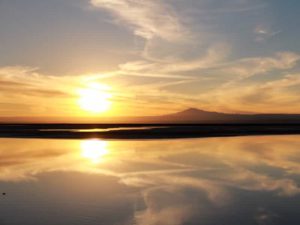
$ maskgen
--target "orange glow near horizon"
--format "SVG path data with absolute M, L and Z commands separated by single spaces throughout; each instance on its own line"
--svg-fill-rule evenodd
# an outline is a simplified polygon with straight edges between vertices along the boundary
M 112 97 L 110 93 L 109 94 L 110 87 L 102 84 L 96 83 L 89 83 L 86 88 L 81 89 L 77 90 L 79 95 L 78 104 L 82 110 L 92 113 L 103 113 L 108 111 L 111 107 L 112 103 L 110 99 Z

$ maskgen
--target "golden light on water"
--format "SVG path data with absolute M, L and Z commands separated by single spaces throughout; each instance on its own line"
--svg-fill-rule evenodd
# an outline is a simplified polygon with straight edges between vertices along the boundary
M 85 140 L 81 142 L 81 156 L 84 158 L 88 159 L 94 163 L 98 163 L 102 161 L 105 155 L 106 156 L 109 152 L 108 147 L 106 142 L 102 140 L 94 139 L 90 139 L 92 140 Z
M 100 113 L 105 112 L 109 110 L 112 104 L 110 98 L 112 97 L 110 93 L 109 92 L 109 87 L 98 83 L 91 83 L 86 86 L 88 87 L 78 90 L 79 97 L 78 102 L 78 103 L 81 109 L 93 113 Z

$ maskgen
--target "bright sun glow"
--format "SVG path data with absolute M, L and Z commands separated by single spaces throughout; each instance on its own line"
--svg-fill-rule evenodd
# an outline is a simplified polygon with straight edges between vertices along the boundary
M 81 142 L 81 153 L 82 157 L 86 158 L 95 163 L 99 163 L 102 159 L 103 161 L 103 157 L 109 153 L 107 146 L 107 142 L 101 140 L 95 139 L 91 139 L 93 140 L 85 140 Z
M 109 110 L 111 106 L 111 100 L 110 102 L 111 95 L 109 92 L 109 87 L 107 86 L 96 83 L 91 83 L 87 85 L 87 87 L 78 91 L 79 95 L 79 98 L 78 103 L 81 108 L 86 111 L 93 113 L 99 113 L 104 112 Z

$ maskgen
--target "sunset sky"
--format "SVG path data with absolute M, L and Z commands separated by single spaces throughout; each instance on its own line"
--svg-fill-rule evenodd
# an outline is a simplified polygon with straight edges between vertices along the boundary
M 6 117 L 49 118 L 53 117 L 68 118 L 86 117 L 95 118 L 106 116 L 129 116 L 160 115 L 195 107 L 205 110 L 232 113 L 300 113 L 300 0 L 112 0 L 0 0 L 0 115 L 2 122 Z

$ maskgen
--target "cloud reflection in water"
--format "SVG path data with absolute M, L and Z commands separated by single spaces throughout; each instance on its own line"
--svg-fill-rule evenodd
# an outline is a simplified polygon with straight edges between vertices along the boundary
M 93 139 L 81 141 L 73 140 L 40 140 L 18 139 L 1 139 L 0 154 L 0 184 L 10 184 L 12 180 L 20 185 L 26 181 L 34 179 L 41 182 L 40 177 L 50 172 L 88 174 L 102 186 L 93 191 L 100 195 L 106 189 L 106 195 L 119 193 L 123 193 L 114 203 L 119 205 L 123 198 L 134 195 L 132 221 L 125 223 L 144 225 L 164 225 L 199 224 L 219 224 L 222 217 L 224 224 L 283 224 L 283 222 L 299 222 L 300 218 L 290 215 L 286 221 L 282 212 L 282 204 L 289 202 L 288 207 L 293 211 L 294 201 L 299 200 L 299 186 L 300 164 L 299 152 L 300 140 L 299 136 L 262 136 L 258 137 L 213 138 L 201 139 L 175 140 L 141 141 L 107 141 Z M 102 175 L 116 180 L 104 186 L 103 181 L 107 179 Z M 88 181 L 85 185 L 95 186 L 95 181 Z M 125 194 L 121 191 L 129 189 L 131 194 Z M 78 176 L 78 186 L 82 176 Z

